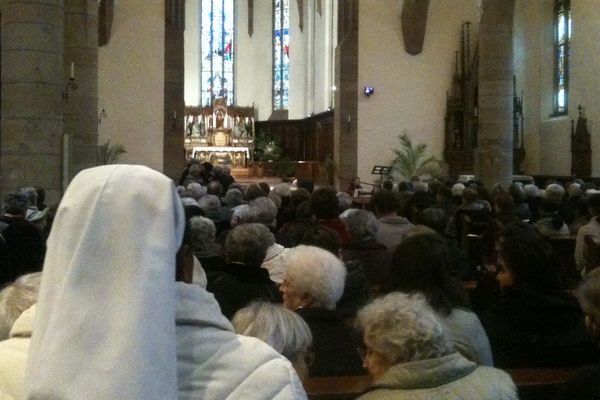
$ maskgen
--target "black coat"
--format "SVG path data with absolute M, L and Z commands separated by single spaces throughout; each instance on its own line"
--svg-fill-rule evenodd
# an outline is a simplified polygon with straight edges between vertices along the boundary
M 222 314 L 229 319 L 233 318 L 234 314 L 253 300 L 262 300 L 272 302 L 281 302 L 281 296 L 275 283 L 270 280 L 268 271 L 264 268 L 236 263 L 225 264 L 222 271 L 216 271 L 211 273 L 207 273 L 207 290 L 214 295 L 221 308 Z
M 505 289 L 501 301 L 483 314 L 481 320 L 491 344 L 495 365 L 500 368 L 545 367 L 565 367 L 589 364 L 599 359 L 598 350 L 591 340 L 584 323 L 584 316 L 576 300 L 566 293 L 552 296 L 528 289 L 514 287 Z
M 296 311 L 306 322 L 310 327 L 313 337 L 313 351 L 315 355 L 315 361 L 309 368 L 310 377 L 365 375 L 357 349 L 358 341 L 350 327 L 348 327 L 336 311 L 319 308 L 303 308 Z
M 6 283 L 11 282 L 21 275 L 28 273 L 41 271 L 44 259 L 46 247 L 42 232 L 33 224 L 21 218 L 16 218 L 4 216 L 0 220 L 2 227 L 0 249 L 0 286 Z

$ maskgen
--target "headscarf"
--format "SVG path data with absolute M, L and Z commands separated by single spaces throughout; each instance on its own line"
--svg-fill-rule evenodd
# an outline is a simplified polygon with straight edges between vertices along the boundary
M 73 179 L 60 204 L 49 239 L 36 315 L 25 383 L 25 397 L 29 399 L 177 399 L 177 375 L 175 326 L 176 286 L 174 281 L 176 253 L 181 243 L 184 229 L 184 215 L 180 200 L 170 179 L 144 166 L 111 165 L 84 170 Z

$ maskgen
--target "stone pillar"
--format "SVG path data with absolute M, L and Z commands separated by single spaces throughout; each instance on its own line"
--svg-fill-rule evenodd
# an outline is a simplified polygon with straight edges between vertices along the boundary
M 479 110 L 478 169 L 477 174 L 487 187 L 491 187 L 497 183 L 507 185 L 512 182 L 513 168 L 513 133 L 512 129 L 513 95 L 513 50 L 512 39 L 514 0 L 483 0 L 479 39 Z
M 65 101 L 64 116 L 64 129 L 65 149 L 67 153 L 63 179 L 66 185 L 80 170 L 95 166 L 97 162 L 98 127 L 98 0 L 65 0 L 64 39 L 64 62 L 63 66 L 65 79 L 69 79 L 72 63 L 75 71 L 75 80 L 78 85 L 78 90 L 68 92 L 68 101 Z
M 357 144 L 358 86 L 358 0 L 351 0 L 338 3 L 338 45 L 335 52 L 335 83 L 336 87 L 334 113 L 334 160 L 337 166 L 337 176 L 352 178 L 357 175 Z M 344 188 L 348 186 L 348 181 L 336 181 L 337 185 Z
M 163 173 L 175 180 L 179 178 L 185 164 L 184 141 L 184 113 L 185 109 L 184 96 L 184 40 L 185 18 L 185 0 L 166 0 L 165 53 L 164 110 Z
M 8 193 L 22 186 L 41 186 L 46 189 L 48 205 L 56 202 L 61 196 L 63 109 L 63 100 L 62 96 L 65 83 L 63 69 L 63 0 L 38 0 L 34 2 L 14 0 L 2 2 L 1 51 L 2 67 L 1 84 L 0 167 L 0 194 L 2 198 Z

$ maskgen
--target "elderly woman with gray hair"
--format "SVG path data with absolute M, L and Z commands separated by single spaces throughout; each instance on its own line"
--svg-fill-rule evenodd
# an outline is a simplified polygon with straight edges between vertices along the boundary
M 363 365 L 374 379 L 374 384 L 358 399 L 363 400 L 409 399 L 413 400 L 439 398 L 466 399 L 510 400 L 518 398 L 515 386 L 509 375 L 500 370 L 489 367 L 478 366 L 454 351 L 442 322 L 421 294 L 393 293 L 378 299 L 366 306 L 359 312 L 356 324 L 362 332 L 365 346 Z
M 195 257 L 199 261 L 207 276 L 217 271 L 222 271 L 225 263 L 224 259 L 221 256 L 221 251 L 220 246 L 215 243 L 216 229 L 214 222 L 211 219 L 200 216 L 195 216 L 189 222 L 189 240 Z
M 268 344 L 291 362 L 302 382 L 308 378 L 308 368 L 314 360 L 314 354 L 308 350 L 312 344 L 312 335 L 310 329 L 304 320 L 297 314 L 280 305 L 264 302 L 253 302 L 237 312 L 232 321 L 236 333 L 257 338 Z
M 351 209 L 349 213 L 342 219 L 352 239 L 349 244 L 343 245 L 342 250 L 342 258 L 345 262 L 354 261 L 360 261 L 371 284 L 382 285 L 386 283 L 389 277 L 392 254 L 385 245 L 377 241 L 376 238 L 379 227 L 378 221 L 372 212 L 365 210 L 359 210 Z
M 346 270 L 342 262 L 328 251 L 314 246 L 300 245 L 287 251 L 284 258 L 286 273 L 285 278 L 280 288 L 283 298 L 283 303 L 286 308 L 294 310 L 306 321 L 310 328 L 313 336 L 313 348 L 315 355 L 315 362 L 309 369 L 310 376 L 334 376 L 357 375 L 363 374 L 359 358 L 355 351 L 356 342 L 350 329 L 345 323 L 335 309 L 337 303 L 343 294 L 346 275 Z

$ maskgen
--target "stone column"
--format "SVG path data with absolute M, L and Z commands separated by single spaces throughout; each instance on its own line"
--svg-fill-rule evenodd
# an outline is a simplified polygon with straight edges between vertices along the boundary
M 51 204 L 59 199 L 62 192 L 61 178 L 62 170 L 63 93 L 64 86 L 63 61 L 63 0 L 49 0 L 23 1 L 2 1 L 1 52 L 2 65 L 1 84 L 0 166 L 0 194 L 2 198 L 8 193 L 22 186 L 43 186 L 46 190 L 47 196 L 46 203 Z
M 335 94 L 334 119 L 334 160 L 337 166 L 337 175 L 351 178 L 357 175 L 357 146 L 358 80 L 358 0 L 338 2 L 338 45 L 335 52 L 335 85 L 337 89 Z M 348 181 L 336 181 L 338 187 L 347 187 Z
M 185 110 L 184 95 L 184 40 L 185 18 L 185 0 L 166 0 L 165 51 L 164 114 L 163 173 L 175 180 L 179 178 L 185 164 L 184 143 L 184 114 Z
M 67 153 L 64 181 L 66 185 L 80 170 L 97 165 L 98 124 L 98 0 L 65 0 L 64 41 L 64 75 L 68 80 L 71 70 L 71 64 L 73 64 L 75 75 L 75 80 L 78 85 L 78 90 L 68 92 L 68 101 L 65 101 L 64 116 L 64 135 Z
M 483 0 L 479 39 L 479 108 L 478 169 L 477 174 L 487 187 L 491 187 L 498 182 L 506 186 L 512 182 L 513 168 L 513 140 L 512 123 L 513 101 L 512 83 L 513 77 L 513 53 L 512 36 L 514 5 L 514 0 Z

